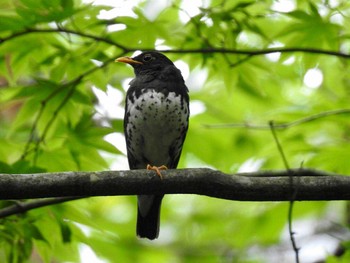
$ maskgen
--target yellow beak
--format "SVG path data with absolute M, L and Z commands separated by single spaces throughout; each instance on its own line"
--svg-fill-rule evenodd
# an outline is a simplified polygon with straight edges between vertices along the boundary
M 142 64 L 144 63 L 135 60 L 129 57 L 120 57 L 116 59 L 115 62 L 121 62 L 129 64 Z

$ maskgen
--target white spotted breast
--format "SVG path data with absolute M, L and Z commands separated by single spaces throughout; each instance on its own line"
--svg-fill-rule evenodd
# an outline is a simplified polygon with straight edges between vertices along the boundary
M 131 99 L 127 100 L 128 123 L 126 124 L 125 131 L 130 141 L 128 146 L 128 150 L 134 157 L 143 159 L 136 162 L 140 164 L 140 169 L 145 168 L 145 163 L 158 166 L 163 165 L 170 165 L 174 156 L 180 156 L 182 145 L 188 126 L 188 120 L 189 112 L 188 105 L 182 95 L 172 92 L 166 94 L 150 89 L 143 89 L 137 98 L 135 92 L 131 94 Z M 173 150 L 173 155 L 168 152 Z

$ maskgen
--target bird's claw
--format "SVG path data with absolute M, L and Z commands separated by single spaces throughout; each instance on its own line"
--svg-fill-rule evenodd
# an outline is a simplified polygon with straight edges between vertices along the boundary
M 157 167 L 158 166 L 153 166 L 149 164 L 148 164 L 146 168 L 148 170 L 152 170 L 156 172 L 156 174 L 161 178 L 159 179 L 163 179 L 163 177 L 161 173 L 161 170 L 167 170 L 168 168 L 164 165 Z

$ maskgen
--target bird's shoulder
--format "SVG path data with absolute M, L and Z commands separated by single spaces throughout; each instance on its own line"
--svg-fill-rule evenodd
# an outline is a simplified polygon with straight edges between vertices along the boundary
M 173 65 L 169 65 L 160 71 L 146 71 L 141 74 L 137 75 L 129 84 L 129 88 L 126 94 L 133 94 L 137 97 L 147 90 L 153 90 L 164 93 L 174 92 L 183 96 L 188 97 L 187 92 L 188 94 L 188 89 L 181 74 L 181 71 Z

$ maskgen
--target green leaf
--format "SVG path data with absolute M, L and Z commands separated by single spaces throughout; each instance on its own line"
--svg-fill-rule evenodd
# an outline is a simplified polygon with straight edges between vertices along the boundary
M 21 29 L 24 29 L 27 24 L 25 21 L 17 17 L 5 15 L 1 15 L 0 18 L 1 23 L 0 32 L 3 31 L 11 30 L 13 31 L 17 31 Z
M 20 173 L 41 173 L 46 172 L 46 169 L 45 169 L 41 167 L 31 165 L 29 161 L 24 160 L 20 160 L 16 162 L 11 166 L 11 173 L 15 173 L 13 174 Z
M 25 234 L 37 240 L 44 241 L 46 244 L 47 242 L 47 241 L 41 233 L 41 232 L 38 227 L 37 227 L 34 225 L 29 225 L 29 226 L 25 228 L 26 233 Z
M 72 232 L 69 226 L 64 221 L 60 221 L 59 225 L 61 232 L 62 239 L 63 243 L 70 243 L 72 240 Z
M 72 10 L 74 6 L 74 4 L 73 0 L 61 0 L 61 6 L 64 8 L 62 9 L 68 10 L 66 9 Z
M 117 132 L 122 132 L 123 130 L 123 125 L 124 121 L 121 119 L 114 119 L 112 120 L 111 121 L 112 129 Z
M 12 169 L 10 165 L 9 165 L 4 162 L 1 162 L 0 160 L 0 173 L 11 173 Z
M 301 10 L 297 10 L 289 12 L 288 12 L 285 14 L 293 18 L 299 19 L 303 21 L 309 20 L 310 19 L 310 15 L 306 12 Z
M 312 13 L 315 17 L 319 17 L 321 20 L 321 17 L 317 8 L 315 4 L 310 1 L 308 3 L 311 11 Z

